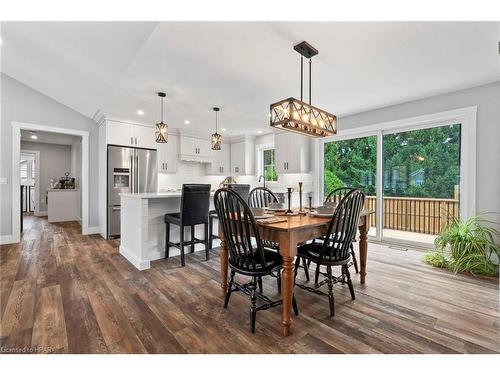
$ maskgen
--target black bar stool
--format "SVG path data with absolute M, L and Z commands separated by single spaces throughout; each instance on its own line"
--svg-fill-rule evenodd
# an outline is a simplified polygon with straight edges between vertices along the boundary
M 181 255 L 181 264 L 185 267 L 185 259 L 184 248 L 187 244 L 191 246 L 191 253 L 193 253 L 195 244 L 200 243 L 205 244 L 206 254 L 206 259 L 209 260 L 209 252 L 208 219 L 211 184 L 183 184 L 181 202 L 181 211 L 178 213 L 170 213 L 165 215 L 164 219 L 166 226 L 166 234 L 165 257 L 169 258 L 169 247 L 173 246 L 180 249 Z M 180 227 L 179 243 L 170 242 L 170 224 L 176 225 Z M 203 223 L 205 232 L 204 239 L 199 239 L 195 238 L 195 226 Z M 184 241 L 184 226 L 190 226 L 191 230 L 191 241 Z
M 231 190 L 236 192 L 247 203 L 250 191 L 250 184 L 228 184 L 227 187 Z M 209 213 L 209 249 L 212 249 L 213 245 L 213 240 L 220 238 L 213 233 L 213 226 L 214 220 L 218 218 L 216 210 L 211 210 Z

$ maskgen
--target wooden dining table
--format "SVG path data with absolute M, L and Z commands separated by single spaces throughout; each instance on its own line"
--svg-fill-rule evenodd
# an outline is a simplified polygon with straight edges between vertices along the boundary
M 261 224 L 257 222 L 261 239 L 279 243 L 279 252 L 282 257 L 282 297 L 283 301 L 282 308 L 282 332 L 287 337 L 291 332 L 291 314 L 293 290 L 294 286 L 293 264 L 297 251 L 298 244 L 326 235 L 328 224 L 333 218 L 318 217 L 307 215 L 297 215 L 295 216 L 286 216 L 286 221 L 269 224 Z M 369 215 L 375 211 L 367 210 L 363 210 L 358 225 L 360 237 L 359 242 L 360 282 L 364 285 L 366 277 L 366 267 L 368 243 L 367 242 L 367 236 L 369 228 Z M 221 268 L 221 281 L 222 297 L 226 295 L 228 284 L 228 249 L 223 232 L 219 226 L 219 235 L 221 242 L 220 260 Z

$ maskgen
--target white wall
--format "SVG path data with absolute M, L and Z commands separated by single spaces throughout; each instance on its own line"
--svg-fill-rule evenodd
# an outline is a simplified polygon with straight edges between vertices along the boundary
M 0 236 L 7 236 L 12 234 L 12 225 L 11 221 L 12 213 L 12 195 L 13 181 L 11 181 L 12 169 L 12 122 L 22 122 L 87 131 L 90 133 L 89 140 L 89 227 L 98 226 L 98 176 L 97 172 L 98 158 L 98 129 L 96 124 L 86 117 L 37 91 L 30 88 L 2 73 L 0 82 L 1 86 L 1 108 L 0 157 L 0 177 L 7 178 L 7 184 L 0 185 Z M 13 185 L 18 186 L 17 182 Z
M 53 177 L 57 182 L 67 172 L 71 173 L 71 146 L 67 145 L 50 144 L 44 143 L 21 141 L 21 149 L 26 150 L 39 151 L 40 155 L 39 170 L 40 170 L 39 183 L 39 202 L 37 202 L 40 211 L 47 211 L 46 198 L 46 193 L 48 188 L 50 188 L 50 181 Z
M 477 137 L 476 142 L 477 152 L 476 209 L 478 213 L 486 211 L 500 213 L 500 82 L 486 85 L 419 100 L 343 117 L 338 118 L 338 129 L 352 128 L 412 117 L 465 107 L 477 105 Z M 467 138 L 461 141 L 468 142 Z M 497 222 L 499 218 L 497 214 L 496 218 Z

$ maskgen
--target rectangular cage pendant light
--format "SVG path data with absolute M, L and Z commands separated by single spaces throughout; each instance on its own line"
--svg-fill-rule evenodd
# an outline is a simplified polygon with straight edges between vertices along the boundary
M 337 133 L 337 117 L 318 108 L 292 97 L 270 105 L 271 115 L 271 126 L 274 127 L 314 137 L 323 137 L 333 135 Z
M 316 107 L 311 105 L 311 83 L 312 63 L 311 58 L 319 52 L 305 41 L 294 46 L 294 50 L 301 54 L 300 67 L 301 93 L 300 100 L 291 97 L 280 101 L 270 105 L 270 126 L 297 133 L 314 137 L 326 137 L 337 133 L 337 120 L 336 116 Z M 304 57 L 309 58 L 309 103 L 303 102 L 303 61 Z

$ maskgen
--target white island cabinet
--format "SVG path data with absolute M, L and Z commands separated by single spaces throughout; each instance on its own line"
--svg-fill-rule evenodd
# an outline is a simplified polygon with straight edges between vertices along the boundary
M 121 223 L 120 254 L 140 270 L 149 269 L 151 261 L 165 258 L 165 229 L 164 214 L 180 212 L 181 192 L 168 192 L 166 193 L 139 193 L 135 194 L 127 193 L 121 194 Z M 179 226 L 170 225 L 170 241 L 179 243 Z M 204 239 L 204 225 L 198 225 L 195 230 L 196 238 Z M 181 254 L 178 248 L 170 247 L 170 256 L 175 256 Z M 204 244 L 195 244 L 195 251 L 204 250 Z M 186 227 L 184 238 L 190 238 L 190 228 Z M 213 209 L 213 194 L 211 194 L 210 209 Z M 186 246 L 184 251 L 189 252 L 190 247 Z M 217 228 L 213 227 L 216 234 Z

